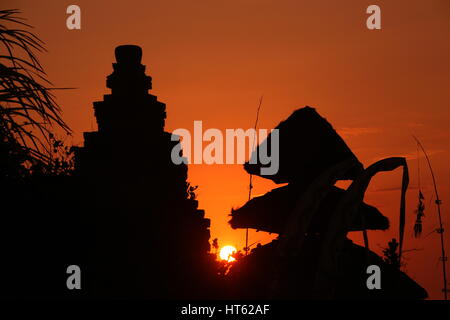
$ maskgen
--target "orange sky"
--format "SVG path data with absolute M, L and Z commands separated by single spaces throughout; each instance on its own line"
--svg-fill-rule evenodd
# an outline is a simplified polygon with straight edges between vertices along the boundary
M 64 118 L 74 131 L 73 144 L 82 144 L 82 132 L 96 129 L 92 105 L 106 93 L 105 78 L 112 70 L 114 47 L 121 44 L 138 44 L 144 49 L 143 64 L 147 65 L 147 73 L 153 77 L 153 94 L 167 104 L 167 131 L 182 128 L 192 129 L 194 120 L 203 120 L 203 128 L 252 128 L 260 95 L 264 94 L 259 126 L 263 128 L 273 128 L 296 108 L 311 104 L 330 121 L 365 165 L 387 156 L 406 156 L 410 161 L 411 187 L 408 193 L 408 221 L 405 239 L 405 248 L 419 250 L 406 253 L 407 273 L 428 289 L 432 298 L 441 298 L 441 267 L 439 263 L 438 235 L 434 233 L 417 241 L 412 238 L 413 213 L 417 198 L 417 175 L 416 146 L 410 134 L 417 135 L 429 152 L 435 170 L 443 204 L 444 222 L 449 222 L 450 186 L 449 150 L 450 142 L 450 2 L 446 0 L 402 0 L 392 1 L 372 0 L 318 1 L 282 0 L 227 0 L 94 1 L 2 0 L 3 7 L 20 9 L 46 44 L 49 53 L 41 55 L 41 60 L 54 86 L 78 88 L 56 93 Z M 200 204 L 212 221 L 212 237 L 218 237 L 221 245 L 230 244 L 243 248 L 245 231 L 233 231 L 227 224 L 230 208 L 242 205 L 247 198 L 248 176 L 239 165 L 189 165 L 189 181 L 199 186 L 198 193 Z M 371 248 L 377 252 L 393 237 L 397 237 L 400 171 L 375 177 L 366 196 L 366 202 L 375 205 L 391 219 L 391 229 L 386 232 L 370 232 Z M 437 215 L 432 200 L 431 181 L 422 158 L 422 182 L 427 205 L 424 223 L 424 236 L 437 227 Z M 365 27 L 366 8 L 373 3 L 382 8 L 382 30 L 370 31 Z M 80 5 L 82 13 L 82 29 L 71 31 L 65 27 L 66 7 L 71 4 Z M 273 183 L 255 177 L 254 195 L 263 193 L 274 187 Z M 249 241 L 266 241 L 270 238 L 262 233 L 251 232 Z M 447 231 L 446 250 L 450 252 L 450 236 Z M 134 114 L 129 113 L 129 121 L 133 121 Z M 352 237 L 360 241 L 358 233 Z

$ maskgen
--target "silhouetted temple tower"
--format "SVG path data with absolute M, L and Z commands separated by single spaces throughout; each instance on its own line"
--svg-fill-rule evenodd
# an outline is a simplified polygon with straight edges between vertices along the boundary
M 166 115 L 166 105 L 158 101 L 156 96 L 149 94 L 148 90 L 152 88 L 152 77 L 145 75 L 145 66 L 141 64 L 142 49 L 134 45 L 125 45 L 115 48 L 116 63 L 113 63 L 113 73 L 107 77 L 106 86 L 111 89 L 111 94 L 106 94 L 103 101 L 94 102 L 94 111 L 98 126 L 98 132 L 84 132 L 84 148 L 80 148 L 77 153 L 76 164 L 78 171 L 82 174 L 88 174 L 92 177 L 96 175 L 103 186 L 105 181 L 111 180 L 107 187 L 115 185 L 115 190 L 111 190 L 110 197 L 119 189 L 124 189 L 126 182 L 134 184 L 138 183 L 143 184 L 143 179 L 148 176 L 148 182 L 162 175 L 164 179 L 159 184 L 159 189 L 167 185 L 173 195 L 182 194 L 186 192 L 184 183 L 187 177 L 187 167 L 182 165 L 173 165 L 170 158 L 171 149 L 179 143 L 171 140 L 171 134 L 164 131 L 164 127 Z M 124 193 L 129 193 L 130 189 L 126 187 L 116 199 L 124 199 Z M 135 199 L 136 189 L 130 195 Z M 123 183 L 117 186 L 121 178 Z M 146 190 L 150 187 L 142 185 Z M 146 173 L 142 172 L 145 168 Z
M 175 165 L 171 159 L 171 151 L 180 141 L 171 141 L 171 134 L 164 131 L 166 104 L 157 101 L 157 97 L 148 93 L 152 86 L 152 77 L 145 75 L 145 66 L 141 64 L 142 51 L 140 47 L 132 45 L 118 46 L 115 51 L 116 61 L 113 65 L 114 72 L 107 77 L 106 86 L 111 89 L 111 94 L 104 95 L 104 101 L 94 102 L 94 109 L 99 131 L 84 133 L 85 145 L 76 151 L 76 171 L 85 187 L 84 205 L 89 214 L 87 218 L 91 226 L 93 242 L 89 264 L 91 272 L 91 287 L 94 296 L 137 297 L 176 297 L 191 296 L 193 287 L 198 288 L 209 260 L 209 219 L 204 219 L 204 211 L 198 209 L 198 202 L 190 191 L 187 181 L 187 165 Z

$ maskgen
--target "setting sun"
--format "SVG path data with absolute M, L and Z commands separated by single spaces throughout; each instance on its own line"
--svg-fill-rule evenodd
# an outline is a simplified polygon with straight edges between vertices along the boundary
M 229 262 L 235 261 L 235 258 L 231 256 L 233 254 L 237 252 L 236 248 L 230 245 L 226 245 L 228 246 L 224 246 L 220 251 L 220 258 Z

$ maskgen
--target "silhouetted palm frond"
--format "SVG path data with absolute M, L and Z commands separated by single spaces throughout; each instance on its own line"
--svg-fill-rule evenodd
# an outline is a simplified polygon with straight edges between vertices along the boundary
M 3 134 L 9 135 L 8 139 L 15 139 L 34 157 L 41 160 L 47 159 L 50 151 L 48 137 L 54 127 L 59 127 L 69 134 L 70 130 L 61 117 L 61 111 L 55 100 L 50 87 L 51 83 L 46 79 L 46 75 L 35 53 L 45 51 L 42 41 L 31 32 L 19 28 L 33 28 L 17 15 L 21 12 L 12 8 L 12 10 L 0 10 L 0 43 L 1 47 L 0 56 L 0 124 Z M 6 23 L 11 24 L 10 28 L 6 27 Z

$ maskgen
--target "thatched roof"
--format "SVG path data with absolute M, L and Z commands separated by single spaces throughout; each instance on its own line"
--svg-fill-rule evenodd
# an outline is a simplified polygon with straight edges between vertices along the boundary
M 277 188 L 269 192 L 262 196 L 255 197 L 239 208 L 232 210 L 230 223 L 233 228 L 253 228 L 258 230 L 281 234 L 284 229 L 289 216 L 294 208 L 304 189 L 293 184 Z M 318 232 L 324 231 L 328 224 L 329 218 L 333 213 L 338 203 L 342 199 L 346 192 L 345 190 L 335 187 L 331 187 L 330 191 L 322 203 L 312 222 L 311 229 Z M 386 230 L 389 226 L 389 220 L 378 209 L 363 202 L 359 209 L 359 213 L 356 219 L 351 226 L 351 231 L 358 231 L 362 230 L 360 215 L 364 215 L 365 219 L 366 229 L 375 230 Z
M 270 179 L 278 183 L 284 183 L 297 181 L 310 182 L 326 169 L 340 162 L 350 158 L 357 159 L 341 137 L 337 133 L 326 119 L 320 116 L 315 109 L 308 106 L 297 110 L 287 119 L 279 124 L 275 129 L 279 129 L 279 169 L 276 174 L 267 176 L 262 176 L 260 169 L 263 167 L 270 167 L 259 162 L 253 164 L 247 163 L 243 166 L 248 173 L 261 176 Z M 362 165 L 360 164 L 338 179 L 354 179 L 358 173 L 362 171 Z M 272 133 L 257 148 L 255 152 L 259 153 L 261 146 L 265 145 L 270 155 L 271 151 Z

